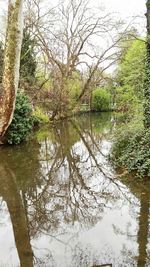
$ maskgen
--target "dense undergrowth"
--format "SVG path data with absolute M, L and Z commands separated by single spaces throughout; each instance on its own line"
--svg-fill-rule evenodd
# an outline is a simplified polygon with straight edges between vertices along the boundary
M 123 125 L 116 130 L 114 138 L 114 145 L 113 143 L 111 158 L 114 165 L 118 168 L 124 169 L 129 173 L 135 174 L 133 175 L 141 178 L 146 177 L 150 177 L 150 130 L 146 126 L 144 130 L 145 106 L 145 93 L 144 95 L 146 77 L 149 77 L 146 71 L 146 47 L 144 43 L 138 40 L 134 41 L 131 41 L 128 48 L 125 51 L 121 60 L 118 71 L 118 79 L 120 86 L 116 90 L 116 108 L 119 112 L 119 118 L 116 119 L 116 126 L 118 121 L 121 122 L 123 117 Z
M 134 173 L 135 176 L 141 178 L 146 177 L 150 177 L 150 129 L 144 129 L 144 126 L 139 122 L 134 122 L 133 124 L 133 121 L 125 125 L 118 130 L 115 137 L 114 144 L 112 149 L 112 153 L 111 158 L 116 168 L 121 168 L 125 169 L 130 173 Z

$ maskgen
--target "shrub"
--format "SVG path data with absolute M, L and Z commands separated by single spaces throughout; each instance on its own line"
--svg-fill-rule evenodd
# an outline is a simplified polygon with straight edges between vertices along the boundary
M 34 122 L 32 114 L 32 110 L 31 106 L 27 97 L 22 91 L 18 92 L 16 99 L 16 103 L 15 107 L 14 116 L 11 124 L 8 129 L 6 133 L 6 142 L 9 144 L 18 144 L 26 140 L 27 137 L 33 126 Z
M 114 143 L 112 151 L 112 159 L 116 167 L 122 167 L 126 168 L 129 173 L 133 172 L 137 174 L 135 175 L 141 178 L 144 177 L 150 177 L 150 150 L 148 149 L 150 146 L 150 130 L 140 129 L 137 130 L 133 128 L 132 129 L 128 129 L 126 132 L 122 132 L 122 134 L 118 136 L 118 137 Z
M 97 111 L 109 111 L 111 108 L 111 96 L 105 89 L 101 88 L 97 88 L 97 89 L 93 91 L 92 98 L 92 110 Z
M 45 114 L 41 108 L 37 107 L 36 106 L 35 112 L 34 110 L 33 115 L 36 121 L 40 123 L 48 123 L 49 122 L 49 118 L 47 114 Z

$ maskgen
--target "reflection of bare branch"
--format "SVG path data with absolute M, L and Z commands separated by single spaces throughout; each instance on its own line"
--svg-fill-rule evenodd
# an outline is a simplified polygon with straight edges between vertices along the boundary
M 103 214 L 107 209 L 118 208 L 123 201 L 127 202 L 130 193 L 113 175 L 108 168 L 106 174 L 101 161 L 105 158 L 102 148 L 103 140 L 107 137 L 106 132 L 107 127 L 95 132 L 92 121 L 89 116 L 85 117 L 77 125 L 78 117 L 75 121 L 71 120 L 65 120 L 61 123 L 56 124 L 49 132 L 48 136 L 43 138 L 37 147 L 34 152 L 36 158 L 35 162 L 31 160 L 31 166 L 32 170 L 27 174 L 30 178 L 24 187 L 25 180 L 18 187 L 17 183 L 20 183 L 20 169 L 18 170 L 15 165 L 19 157 L 21 164 L 24 163 L 22 170 L 29 170 L 29 154 L 31 158 L 31 150 L 25 153 L 24 160 L 21 153 L 14 161 L 12 156 L 9 160 L 16 173 L 18 172 L 18 180 L 15 185 L 19 190 L 18 191 L 22 199 L 26 220 L 29 230 L 30 237 L 33 243 L 41 238 L 46 236 L 49 241 L 56 241 L 61 244 L 72 253 L 72 267 L 100 265 L 111 261 L 111 256 L 107 255 L 108 249 L 98 254 L 94 252 L 86 254 L 79 244 L 74 249 L 74 244 L 82 228 L 86 229 L 90 228 L 103 218 Z M 42 266 L 52 259 L 52 266 L 56 266 L 54 263 L 51 251 L 41 247 L 43 258 L 38 258 L 38 249 L 33 244 L 35 255 L 35 259 L 36 263 Z M 12 185 L 13 180 L 10 180 L 9 185 L 11 192 L 11 200 L 14 189 Z M 1 187 L 1 194 L 4 196 L 2 192 L 7 186 L 5 177 L 3 177 L 4 189 Z M 67 241 L 63 238 L 67 235 Z M 147 214 L 144 218 L 148 219 Z M 142 236 L 139 230 L 139 236 Z M 79 262 L 82 257 L 83 261 Z M 148 212 L 148 204 L 146 209 Z M 27 145 L 28 149 L 31 147 Z M 146 227 L 144 229 L 146 234 Z

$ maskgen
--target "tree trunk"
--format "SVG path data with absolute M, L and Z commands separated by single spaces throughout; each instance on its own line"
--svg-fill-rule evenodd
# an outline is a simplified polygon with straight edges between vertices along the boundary
M 147 41 L 146 50 L 147 54 L 146 59 L 146 67 L 145 65 L 146 72 L 146 76 L 144 86 L 145 103 L 144 108 L 144 122 L 145 128 L 149 128 L 150 126 L 150 0 L 147 0 L 146 6 L 147 8 L 146 19 L 147 17 Z
M 3 137 L 12 120 L 15 107 L 16 94 L 17 92 L 19 79 L 20 57 L 22 40 L 23 30 L 23 0 L 9 0 L 8 9 L 8 17 L 6 37 L 5 48 L 4 63 L 4 67 L 2 85 L 0 89 L 0 139 Z

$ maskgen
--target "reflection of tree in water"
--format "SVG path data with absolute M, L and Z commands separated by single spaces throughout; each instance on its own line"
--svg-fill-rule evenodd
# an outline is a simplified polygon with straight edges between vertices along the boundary
M 1 175 L 0 180 L 1 184 L 0 193 L 6 202 L 13 228 L 15 241 L 19 257 L 21 264 L 22 267 L 26 267 L 27 266 L 32 267 L 33 265 L 33 254 L 30 242 L 29 230 L 28 225 L 28 220 L 27 220 L 24 208 L 22 201 L 16 182 L 16 178 L 14 174 L 7 164 L 8 163 L 4 163 L 2 164 L 4 165 L 0 164 L 0 171 Z
M 107 249 L 107 253 L 105 249 L 102 254 L 99 252 L 94 250 L 90 245 L 83 248 L 82 245 L 83 244 L 77 244 L 75 248 L 74 249 L 72 256 L 72 267 L 79 267 L 77 266 L 87 267 L 91 266 L 99 265 L 103 263 L 104 264 L 112 263 L 111 251 Z M 107 259 L 105 262 L 105 252 L 107 255 Z M 110 254 L 110 263 L 108 258 L 109 257 Z
M 74 249 L 72 255 L 71 267 L 100 267 L 105 265 L 108 266 L 117 267 L 115 266 L 122 267 L 128 267 L 135 266 L 137 265 L 133 265 L 133 259 L 128 257 L 126 249 L 124 251 L 124 255 L 121 257 L 115 255 L 111 247 L 104 245 L 101 251 L 95 250 L 93 248 L 90 244 L 84 248 L 82 244 L 78 243 Z
M 122 193 L 121 184 L 111 177 L 108 169 L 106 169 L 105 148 L 105 136 L 108 132 L 108 128 L 100 123 L 98 129 L 98 120 L 93 124 L 91 118 L 87 116 L 84 120 L 77 123 L 76 121 L 66 121 L 56 125 L 48 132 L 48 136 L 43 134 L 37 135 L 45 137 L 39 141 L 40 145 L 36 143 L 32 143 L 32 147 L 28 144 L 18 148 L 10 149 L 6 149 L 4 155 L 1 165 L 5 170 L 5 176 L 8 173 L 7 168 L 9 168 L 13 174 L 14 184 L 16 188 L 13 193 L 11 191 L 11 199 L 16 198 L 20 206 L 16 205 L 16 211 L 9 209 L 11 217 L 17 218 L 17 209 L 21 210 L 22 217 L 24 218 L 24 231 L 26 235 L 24 239 L 26 240 L 28 246 L 30 246 L 30 240 L 40 237 L 43 234 L 62 243 L 61 236 L 66 230 L 72 235 L 71 228 L 78 223 L 79 227 L 89 228 L 97 223 L 103 217 L 103 211 L 110 203 L 108 208 L 115 207 L 116 201 Z M 44 251 L 45 258 L 40 259 L 40 257 L 36 258 L 36 262 L 37 266 L 46 266 L 47 262 L 51 262 L 51 266 L 56 266 L 54 260 L 50 251 Z M 9 201 L 6 196 L 10 194 L 11 187 L 2 186 L 6 191 L 0 190 L 1 194 L 9 207 Z M 19 237 L 17 230 L 14 226 L 14 235 Z M 29 266 L 33 264 L 32 248 L 30 260 L 32 262 Z M 84 257 L 84 252 L 80 254 L 79 259 Z M 12 220 L 12 225 L 17 223 Z M 6 183 L 2 179 L 1 183 Z M 76 259 L 74 264 L 78 263 Z M 7 162 L 7 166 L 3 163 Z M 63 244 L 67 246 L 70 244 Z
M 101 217 L 102 212 L 108 200 L 114 202 L 119 195 L 109 190 L 110 182 L 116 182 L 109 179 L 109 175 L 106 180 L 105 170 L 102 167 L 101 161 L 104 160 L 103 154 L 100 150 L 100 146 L 98 146 L 96 140 L 90 137 L 90 129 L 85 129 L 85 132 L 73 122 L 64 121 L 63 123 L 54 128 L 51 134 L 51 140 L 48 138 L 41 142 L 41 147 L 39 159 L 41 164 L 41 170 L 43 177 L 43 183 L 41 192 L 39 192 L 37 201 L 32 206 L 32 215 L 30 211 L 32 218 L 32 222 L 36 222 L 37 216 L 40 221 L 40 226 L 42 230 L 54 232 L 59 228 L 63 229 L 64 224 L 73 224 L 77 221 L 87 226 L 88 227 L 97 223 Z M 101 132 L 101 139 L 103 139 L 103 135 Z M 33 211 L 33 206 L 37 209 Z
M 125 261 L 123 266 L 133 266 L 142 267 L 146 267 L 150 266 L 150 248 L 148 247 L 149 241 L 148 239 L 149 235 L 149 220 L 150 194 L 149 196 L 150 181 L 146 180 L 144 182 L 142 181 L 133 180 L 133 176 L 131 181 L 131 179 L 122 179 L 122 182 L 127 185 L 131 192 L 136 198 L 137 200 L 133 202 L 134 207 L 131 204 L 131 214 L 134 218 L 136 215 L 136 219 L 138 222 L 138 228 L 134 235 L 130 235 L 130 231 L 126 230 L 128 231 L 121 234 L 124 235 L 128 237 L 128 239 L 132 240 L 132 242 L 137 242 L 138 248 L 138 256 L 134 254 L 134 251 L 124 246 L 122 250 L 122 255 L 126 255 L 126 261 Z M 115 228 L 115 231 L 119 231 L 119 228 Z M 138 213 L 138 217 L 137 219 L 137 215 Z M 133 264 L 134 261 L 134 266 Z

